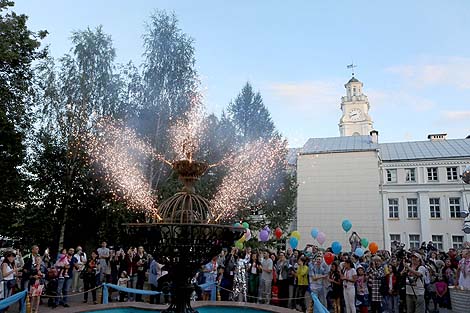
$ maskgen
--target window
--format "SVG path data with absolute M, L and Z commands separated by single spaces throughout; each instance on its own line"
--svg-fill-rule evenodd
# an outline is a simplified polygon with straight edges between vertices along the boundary
M 408 218 L 418 218 L 418 210 L 417 199 L 415 198 L 411 198 L 407 199 L 407 206 Z
M 452 242 L 453 248 L 458 249 L 463 247 L 464 238 L 463 236 L 453 235 L 452 238 Z
M 450 181 L 454 181 L 458 180 L 458 174 L 457 167 L 447 167 L 447 180 Z
M 430 214 L 431 218 L 441 218 L 440 205 L 440 199 L 438 198 L 431 198 L 429 199 L 430 207 Z
M 416 175 L 415 168 L 406 168 L 405 170 L 406 178 L 406 182 L 415 182 L 416 180 Z
M 460 198 L 449 198 L 450 217 L 453 218 L 460 218 Z
M 432 235 L 432 241 L 437 249 L 441 251 L 443 250 L 443 236 L 441 235 Z
M 411 235 L 410 233 L 409 238 L 409 243 L 410 249 L 419 249 L 420 245 L 420 235 Z
M 397 170 L 395 169 L 389 169 L 391 170 L 386 170 L 387 176 L 387 182 L 392 182 L 396 183 L 397 181 Z
M 396 241 L 397 242 L 401 242 L 401 238 L 400 234 L 390 234 L 390 241 L 392 242 Z
M 388 199 L 389 205 L 389 218 L 399 218 L 399 210 L 398 199 Z
M 438 181 L 438 168 L 434 167 L 430 168 L 427 168 L 428 181 Z

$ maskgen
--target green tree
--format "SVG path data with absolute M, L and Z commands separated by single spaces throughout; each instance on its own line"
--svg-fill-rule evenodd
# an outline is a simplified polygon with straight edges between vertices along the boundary
M 195 67 L 193 40 L 179 28 L 176 16 L 162 11 L 157 11 L 151 16 L 144 35 L 144 58 L 142 78 L 143 84 L 143 99 L 140 108 L 136 127 L 143 136 L 149 140 L 155 150 L 160 153 L 168 156 L 170 151 L 169 136 L 173 136 L 168 132 L 170 124 L 188 110 L 192 101 L 197 98 L 197 88 L 199 84 Z M 149 184 L 154 189 L 160 189 L 163 183 L 169 176 L 170 170 L 164 163 L 151 161 L 146 172 Z
M 255 93 L 250 83 L 248 81 L 238 95 L 228 106 L 228 112 L 230 119 L 234 125 L 241 142 L 247 142 L 261 138 L 266 139 L 272 138 L 276 133 L 274 124 L 267 109 L 264 104 L 260 92 Z
M 11 231 L 10 227 L 16 225 L 17 211 L 24 206 L 26 191 L 25 175 L 23 170 L 26 155 L 25 146 L 25 141 L 31 121 L 30 116 L 34 93 L 32 86 L 33 76 L 32 63 L 45 56 L 45 51 L 40 49 L 40 40 L 46 36 L 47 32 L 43 31 L 35 33 L 26 27 L 27 16 L 10 11 L 15 2 L 4 0 L 0 0 L 0 171 L 1 175 L 0 184 L 0 233 Z

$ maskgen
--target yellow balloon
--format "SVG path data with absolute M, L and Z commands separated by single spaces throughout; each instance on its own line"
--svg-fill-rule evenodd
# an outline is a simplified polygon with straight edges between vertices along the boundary
M 300 240 L 300 233 L 296 230 L 297 231 L 293 231 L 291 234 L 291 237 L 293 237 L 297 239 L 298 240 Z
M 246 241 L 246 239 L 245 234 L 237 241 L 241 243 L 242 243 Z

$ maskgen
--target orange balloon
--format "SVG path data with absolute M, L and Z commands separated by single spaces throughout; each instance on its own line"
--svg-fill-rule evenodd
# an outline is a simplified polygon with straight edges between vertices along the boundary
M 379 248 L 377 243 L 373 242 L 372 241 L 369 245 L 369 249 L 372 254 L 375 254 L 378 250 Z

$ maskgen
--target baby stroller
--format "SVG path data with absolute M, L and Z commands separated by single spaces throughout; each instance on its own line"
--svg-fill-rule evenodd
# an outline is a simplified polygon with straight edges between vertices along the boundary
M 47 273 L 45 291 L 45 295 L 49 297 L 48 300 L 48 307 L 50 307 L 55 308 L 56 306 L 55 302 L 55 298 L 58 294 L 57 295 L 58 283 L 58 274 L 56 269 L 52 268 Z

